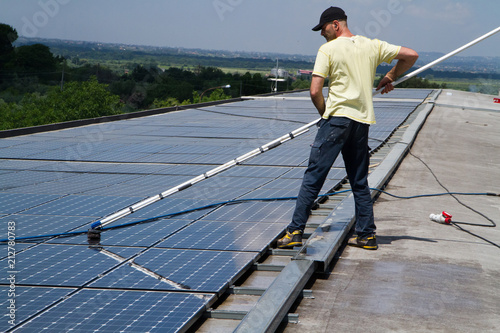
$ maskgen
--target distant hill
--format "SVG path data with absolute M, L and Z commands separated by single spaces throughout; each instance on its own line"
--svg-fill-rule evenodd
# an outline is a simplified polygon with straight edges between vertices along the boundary
M 489 74 L 493 74 L 495 73 L 500 74 L 500 57 L 493 57 L 473 56 L 465 57 L 458 55 L 456 55 L 433 67 L 433 71 L 455 71 L 476 73 Z M 430 52 L 421 52 L 418 60 L 415 66 L 419 67 L 429 63 L 445 55 L 444 53 Z
M 312 69 L 316 55 L 285 54 L 279 53 L 253 52 L 195 49 L 118 44 L 52 39 L 19 37 L 15 44 L 16 46 L 40 43 L 49 46 L 54 54 L 69 57 L 91 58 L 100 57 L 104 60 L 133 60 L 138 55 L 145 55 L 158 56 L 163 60 L 177 65 L 181 57 L 184 65 L 190 66 L 239 67 L 249 69 L 269 69 L 275 66 L 276 59 L 280 60 L 280 66 L 289 69 Z M 500 74 L 500 57 L 484 57 L 480 56 L 464 57 L 457 55 L 434 67 L 433 71 L 462 72 L 475 73 L 485 75 Z M 445 53 L 429 52 L 421 52 L 415 67 L 420 67 L 441 57 Z
M 248 70 L 262 70 L 269 71 L 276 66 L 276 59 L 279 58 L 280 66 L 287 69 L 313 69 L 314 56 L 288 55 L 272 53 L 248 52 L 242 52 L 164 47 L 103 43 L 80 41 L 19 37 L 14 46 L 26 45 L 36 43 L 41 43 L 48 46 L 54 54 L 70 59 L 78 58 L 105 61 L 117 61 L 137 63 L 155 62 L 159 65 L 170 67 L 192 67 L 199 66 L 225 68 L 238 68 Z
M 232 58 L 267 59 L 275 60 L 277 58 L 285 60 L 297 61 L 314 62 L 315 55 L 285 54 L 280 53 L 264 52 L 231 51 L 223 50 L 193 49 L 178 47 L 164 47 L 141 45 L 134 45 L 114 43 L 105 43 L 82 41 L 65 40 L 57 39 L 35 38 L 29 38 L 20 36 L 14 45 L 24 45 L 37 43 L 41 43 L 53 48 L 81 48 L 79 49 L 93 48 L 97 50 L 114 49 L 119 49 L 123 51 L 140 52 L 145 52 L 153 54 L 161 54 L 166 55 L 170 54 L 181 55 L 193 55 L 213 57 Z

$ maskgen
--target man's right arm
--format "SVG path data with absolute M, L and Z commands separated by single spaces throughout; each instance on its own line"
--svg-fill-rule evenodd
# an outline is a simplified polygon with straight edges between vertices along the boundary
M 378 90 L 384 87 L 384 90 L 380 93 L 384 94 L 394 89 L 392 83 L 401 75 L 411 68 L 414 64 L 418 58 L 418 53 L 412 49 L 404 47 L 401 47 L 399 52 L 395 59 L 399 59 L 397 63 L 386 75 L 380 82 L 376 90 Z
M 324 114 L 326 107 L 324 96 L 322 90 L 323 92 L 323 87 L 325 79 L 322 77 L 318 75 L 313 75 L 312 78 L 311 82 L 310 93 L 311 99 L 316 108 L 321 116 Z

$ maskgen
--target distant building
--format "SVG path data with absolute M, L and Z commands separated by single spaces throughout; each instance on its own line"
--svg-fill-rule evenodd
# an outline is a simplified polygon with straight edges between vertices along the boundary
M 307 70 L 298 70 L 297 73 L 297 78 L 304 80 L 311 80 L 313 71 Z

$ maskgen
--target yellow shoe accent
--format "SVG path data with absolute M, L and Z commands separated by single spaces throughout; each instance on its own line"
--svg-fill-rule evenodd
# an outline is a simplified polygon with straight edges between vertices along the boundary
M 302 231 L 298 230 L 295 231 L 291 233 L 287 231 L 285 235 L 282 238 L 277 241 L 277 244 L 278 248 L 291 248 L 295 247 L 302 246 Z
M 358 247 L 369 250 L 377 250 L 378 246 L 375 235 L 373 235 L 366 238 L 361 238 L 357 236 L 355 236 L 351 237 L 348 241 L 348 245 L 356 247 Z

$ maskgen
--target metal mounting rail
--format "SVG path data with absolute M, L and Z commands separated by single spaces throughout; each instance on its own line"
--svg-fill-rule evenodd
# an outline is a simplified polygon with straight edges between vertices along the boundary
M 247 314 L 243 319 L 234 332 L 241 333 L 270 332 L 274 332 L 280 324 L 287 314 L 289 309 L 315 271 L 316 263 L 311 260 L 294 260 L 287 265 L 277 277 L 266 291 L 260 298 L 258 302 Z

